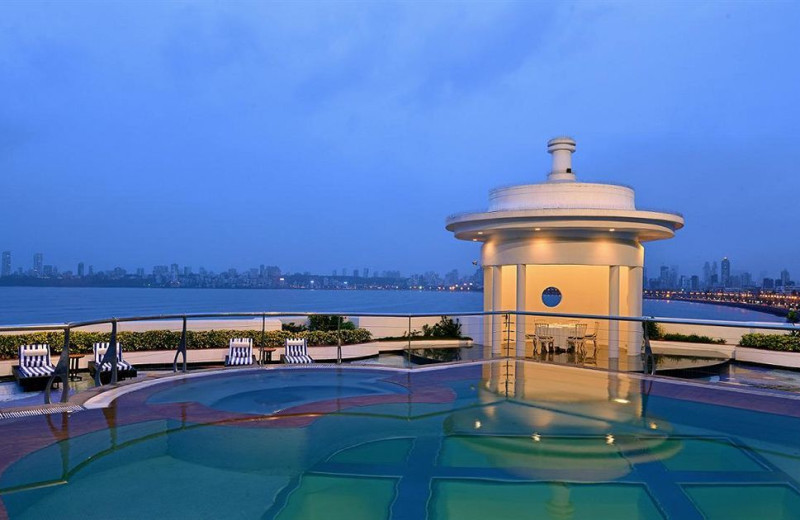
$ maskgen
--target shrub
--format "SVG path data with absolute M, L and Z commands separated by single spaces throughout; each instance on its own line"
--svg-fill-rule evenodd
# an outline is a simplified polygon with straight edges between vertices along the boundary
M 309 346 L 324 345 L 336 345 L 340 336 L 343 344 L 352 344 L 368 342 L 373 338 L 368 330 L 352 328 L 340 331 L 309 331 L 291 332 L 282 330 L 265 332 L 263 346 L 261 342 L 262 334 L 260 330 L 231 330 L 187 331 L 187 349 L 226 348 L 230 339 L 238 337 L 252 338 L 256 347 L 282 347 L 286 338 L 307 338 Z M 153 330 L 140 332 L 122 331 L 116 334 L 125 351 L 173 350 L 178 347 L 181 335 L 179 331 Z M 0 359 L 16 359 L 18 355 L 18 347 L 23 344 L 46 343 L 50 345 L 53 354 L 60 354 L 64 339 L 62 332 L 38 332 L 15 335 L 0 335 Z M 84 353 L 92 353 L 92 343 L 110 341 L 110 333 L 73 331 L 70 336 L 73 352 Z
M 663 334 L 662 328 L 658 323 L 651 321 L 646 321 L 645 325 L 648 337 L 648 339 L 653 340 L 657 340 L 662 338 Z
M 293 322 L 287 323 L 282 323 L 282 330 L 295 333 L 300 332 L 307 331 L 308 327 L 304 324 L 297 324 Z
M 800 337 L 792 335 L 752 333 L 743 335 L 740 341 L 740 346 L 745 347 L 768 350 L 794 352 L 800 352 Z
M 442 316 L 439 322 L 431 326 L 427 325 L 423 325 L 422 330 L 422 337 L 441 338 L 461 338 L 461 325 L 459 321 L 445 316 Z
M 313 315 L 309 317 L 309 330 L 314 331 L 336 331 L 337 329 L 342 330 L 353 330 L 356 328 L 354 322 L 346 321 L 346 317 L 329 315 Z
M 726 340 L 719 338 L 714 338 L 707 336 L 702 336 L 695 334 L 685 335 L 687 334 L 671 333 L 665 333 L 660 339 L 668 341 L 673 341 L 695 343 L 720 344 L 724 344 Z

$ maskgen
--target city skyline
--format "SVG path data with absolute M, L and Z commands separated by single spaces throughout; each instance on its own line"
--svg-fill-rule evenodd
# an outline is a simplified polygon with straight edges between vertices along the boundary
M 680 273 L 677 266 L 663 265 L 659 266 L 657 271 L 650 266 L 646 266 L 644 276 L 644 288 L 651 290 L 675 290 L 692 291 L 737 289 L 744 290 L 753 289 L 776 290 L 796 290 L 796 283 L 791 277 L 790 271 L 785 268 L 780 270 L 776 276 L 765 270 L 761 270 L 756 274 L 745 269 L 731 269 L 731 260 L 727 257 L 722 257 L 719 263 L 715 260 L 705 261 L 699 275 L 692 272 L 687 274 Z
M 475 275 L 455 268 L 444 273 L 431 270 L 404 273 L 396 269 L 382 270 L 365 267 L 342 268 L 321 272 L 281 270 L 278 266 L 262 263 L 257 267 L 250 266 L 207 269 L 202 265 L 196 267 L 176 262 L 156 264 L 147 268 L 140 266 L 135 268 L 116 265 L 112 268 L 105 266 L 96 267 L 92 263 L 78 262 L 75 270 L 68 268 L 62 270 L 56 264 L 44 264 L 44 254 L 40 252 L 34 253 L 30 269 L 20 265 L 14 266 L 12 251 L 6 250 L 2 252 L 2 262 L 0 266 L 0 277 L 18 276 L 48 278 L 63 276 L 80 278 L 93 276 L 98 273 L 119 278 L 134 275 L 138 278 L 154 277 L 169 274 L 174 277 L 196 275 L 235 275 L 254 276 L 254 271 L 260 270 L 260 276 L 265 277 L 265 270 L 277 270 L 278 275 L 297 276 L 337 279 L 352 278 L 410 279 L 416 286 L 419 278 L 426 278 L 425 286 L 450 285 L 473 282 L 477 288 L 483 284 Z M 732 261 L 727 256 L 718 260 L 707 260 L 698 274 L 690 270 L 686 275 L 677 265 L 660 265 L 656 269 L 652 263 L 646 263 L 643 279 L 645 289 L 698 290 L 726 289 L 763 289 L 768 290 L 786 288 L 795 289 L 796 284 L 787 268 L 782 269 L 776 274 L 762 269 L 755 273 L 746 269 L 731 268 Z M 472 270 L 479 266 L 473 262 Z
M 800 75 L 793 49 L 800 48 L 800 6 L 795 3 L 655 3 L 620 5 L 603 3 L 319 4 L 312 10 L 298 4 L 137 3 L 0 3 L 0 93 L 6 101 L 0 117 L 0 212 L 4 246 L 25 258 L 45 248 L 52 264 L 73 265 L 91 255 L 96 265 L 146 265 L 177 257 L 197 266 L 258 265 L 263 257 L 295 271 L 325 271 L 350 263 L 405 271 L 465 269 L 480 255 L 476 244 L 455 242 L 443 226 L 448 213 L 486 207 L 487 191 L 500 185 L 538 182 L 550 167 L 542 144 L 555 135 L 572 135 L 579 143 L 573 162 L 579 178 L 588 182 L 611 181 L 635 187 L 638 206 L 682 212 L 687 224 L 673 241 L 648 246 L 648 264 L 699 265 L 721 251 L 752 269 L 800 271 L 800 243 L 787 237 L 786 227 L 797 218 L 793 196 L 784 189 L 800 157 L 800 114 L 793 100 Z
M 175 262 L 131 269 L 118 266 L 111 268 L 97 268 L 92 264 L 79 262 L 76 269 L 60 269 L 57 265 L 44 263 L 44 253 L 35 253 L 30 268 L 14 264 L 11 251 L 2 251 L 2 268 L 0 272 L 0 285 L 111 286 L 152 287 L 257 288 L 316 288 L 339 289 L 361 288 L 376 289 L 429 289 L 476 290 L 482 286 L 482 274 L 474 267 L 471 273 L 460 273 L 456 268 L 444 273 L 429 270 L 424 272 L 403 274 L 398 270 L 373 270 L 368 267 L 334 269 L 327 273 L 319 273 L 282 271 L 279 266 L 263 264 L 255 267 L 237 268 L 228 267 L 218 270 L 206 269 L 202 266 L 195 268 Z

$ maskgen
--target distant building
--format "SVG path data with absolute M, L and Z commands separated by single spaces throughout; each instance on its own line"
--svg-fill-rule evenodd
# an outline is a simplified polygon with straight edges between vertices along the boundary
M 11 275 L 12 270 L 11 269 L 11 251 L 4 251 L 2 254 L 2 266 L 0 269 L 0 276 L 6 277 Z
M 661 289 L 665 289 L 670 288 L 670 272 L 669 267 L 665 266 L 661 266 L 660 271 L 659 286 Z
M 789 285 L 791 285 L 790 275 L 789 271 L 785 269 L 780 272 L 781 285 L 785 287 Z
M 763 279 L 762 288 L 765 289 L 770 289 L 770 290 L 774 288 L 774 280 L 771 278 L 765 278 Z
M 41 276 L 43 272 L 43 253 L 35 253 L 33 259 L 33 276 Z
M 450 285 L 454 285 L 458 284 L 459 279 L 459 275 L 458 270 L 454 269 L 446 274 L 445 277 L 445 284 Z
M 690 281 L 690 290 L 695 291 L 699 290 L 700 288 L 700 283 L 699 276 L 697 275 L 692 275 Z
M 83 262 L 79 262 L 77 269 L 77 276 L 81 278 L 84 277 L 85 270 L 84 268 L 84 264 Z
M 730 266 L 730 262 L 728 258 L 724 257 L 721 262 L 721 282 L 724 287 L 731 287 Z

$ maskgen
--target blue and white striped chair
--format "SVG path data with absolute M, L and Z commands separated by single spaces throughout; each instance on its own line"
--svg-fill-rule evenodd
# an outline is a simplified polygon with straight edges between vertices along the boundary
M 89 363 L 90 376 L 94 376 L 99 367 L 101 374 L 107 373 L 111 372 L 112 366 L 110 362 L 102 362 L 109 348 L 109 342 L 97 342 L 93 344 L 93 362 Z M 137 373 L 136 369 L 129 363 L 123 359 L 123 355 L 121 345 L 117 341 L 117 364 L 118 378 L 123 379 L 127 377 L 136 377 Z
M 18 379 L 25 378 L 41 378 L 45 377 L 49 378 L 55 370 L 55 366 L 51 362 L 50 349 L 48 344 L 32 344 L 19 346 L 19 356 Z
M 313 363 L 313 359 L 308 355 L 307 346 L 307 341 L 304 337 L 299 339 L 286 339 L 285 344 L 285 352 L 282 358 L 283 362 L 287 364 L 308 364 Z
M 100 371 L 111 371 L 111 362 L 102 363 L 102 360 L 106 353 L 109 347 L 109 342 L 98 342 L 93 344 L 94 362 L 96 366 L 100 366 Z M 123 359 L 121 346 L 119 342 L 117 342 L 117 367 L 118 371 L 127 371 L 133 369 L 132 365 Z
M 48 344 L 32 344 L 19 346 L 19 365 L 12 366 L 12 372 L 16 379 L 17 383 L 21 386 L 24 391 L 33 390 L 40 390 L 45 388 L 50 378 L 55 371 L 55 367 L 51 361 L 50 350 Z
M 252 338 L 232 338 L 229 343 L 229 351 L 225 358 L 225 366 L 238 366 L 253 365 L 253 357 L 252 348 L 253 342 Z

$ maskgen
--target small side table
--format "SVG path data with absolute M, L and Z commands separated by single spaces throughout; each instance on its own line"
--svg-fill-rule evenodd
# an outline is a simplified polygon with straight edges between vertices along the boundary
M 264 364 L 271 363 L 272 359 L 272 355 L 276 348 L 261 348 L 260 351 L 260 364 Z
M 75 353 L 69 355 L 69 379 L 72 381 L 78 380 L 82 380 L 82 376 L 78 376 L 79 364 L 79 360 L 85 356 L 85 354 Z

